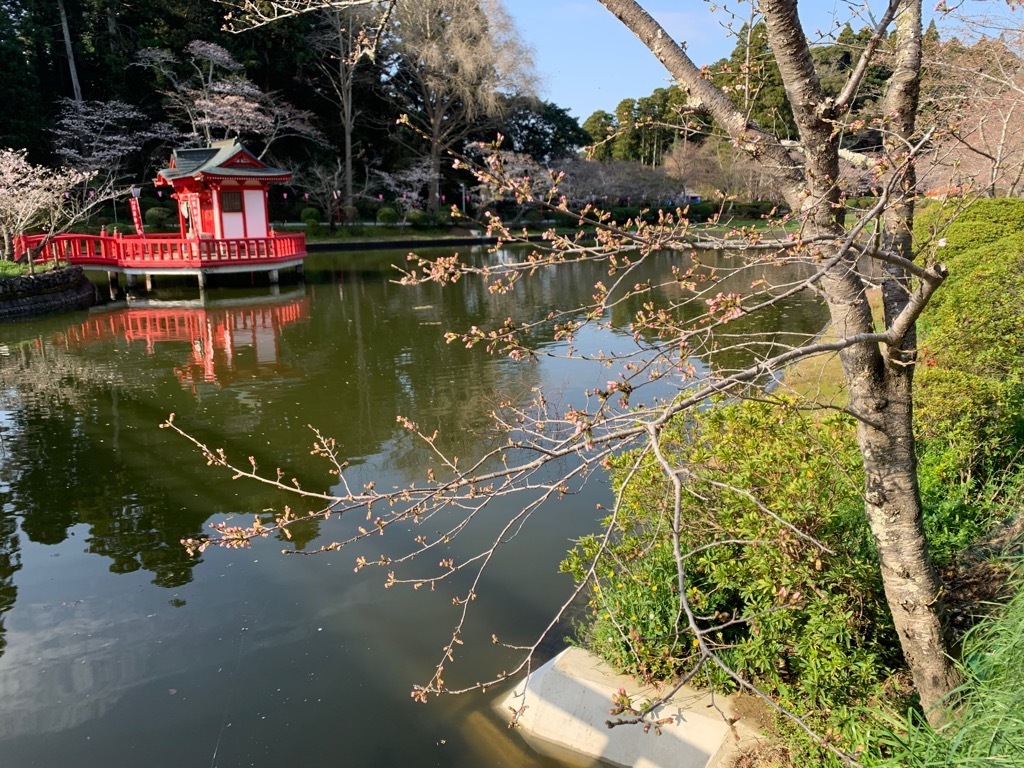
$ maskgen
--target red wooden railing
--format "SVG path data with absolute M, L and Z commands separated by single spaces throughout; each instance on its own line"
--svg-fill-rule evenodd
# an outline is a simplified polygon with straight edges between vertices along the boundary
M 194 269 L 198 268 L 273 264 L 300 259 L 306 255 L 304 234 L 276 234 L 267 238 L 206 239 L 182 238 L 178 235 L 89 235 L 65 234 L 53 237 L 42 246 L 35 258 L 40 261 L 61 261 L 94 268 L 122 268 L 151 270 Z M 15 259 L 19 258 L 31 248 L 37 248 L 45 239 L 41 234 L 15 237 Z

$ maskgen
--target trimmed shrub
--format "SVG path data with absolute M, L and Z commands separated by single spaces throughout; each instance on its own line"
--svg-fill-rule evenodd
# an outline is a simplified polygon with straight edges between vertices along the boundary
M 1014 198 L 975 200 L 964 209 L 962 201 L 921 201 L 918 205 L 915 221 L 915 241 L 920 245 L 942 238 L 946 241 L 939 256 L 948 265 L 952 266 L 952 262 L 966 251 L 995 242 L 1005 236 L 1024 231 L 1024 201 Z M 944 286 L 939 295 L 947 291 Z
M 359 220 L 359 210 L 356 206 L 350 205 L 342 207 L 342 214 L 344 221 L 350 224 Z
M 458 217 L 452 215 L 450 208 L 446 208 L 439 211 L 435 218 L 437 227 L 446 228 L 452 226 L 459 221 Z
M 580 226 L 580 222 L 578 216 L 566 213 L 558 212 L 553 215 L 554 222 L 557 227 L 570 228 Z
M 966 208 L 930 201 L 923 202 L 916 222 L 915 237 L 927 256 L 947 264 L 951 274 L 928 306 L 918 324 L 920 351 L 915 376 L 915 419 L 918 438 L 919 476 L 930 550 L 937 565 L 947 565 L 999 517 L 1007 469 L 1017 460 L 1024 440 L 1024 231 L 1024 200 L 977 200 Z
M 641 208 L 634 206 L 612 206 L 607 209 L 614 221 L 620 224 L 624 224 L 627 220 L 631 219 L 635 221 L 640 218 Z
M 156 206 L 146 210 L 144 214 L 144 219 L 146 227 L 153 229 L 161 229 L 167 226 L 172 216 L 172 212 L 165 207 Z
M 848 198 L 846 202 L 846 207 L 853 210 L 864 211 L 871 209 L 878 203 L 879 199 L 877 196 L 863 196 L 859 197 Z
M 935 241 L 938 236 L 946 241 L 934 254 L 950 268 L 950 275 L 925 312 L 919 327 L 922 351 L 916 377 L 918 430 L 926 450 L 927 468 L 943 481 L 982 482 L 1006 464 L 1024 443 L 1024 231 L 1024 200 L 977 200 L 944 229 L 939 226 L 948 209 L 931 205 L 914 232 L 918 239 Z
M 773 201 L 753 201 L 739 202 L 738 201 L 730 204 L 726 207 L 726 211 L 729 216 L 740 219 L 759 219 L 776 215 L 783 211 L 779 204 Z
M 426 229 L 434 227 L 437 225 L 435 217 L 426 211 L 414 209 L 407 214 L 406 219 L 411 226 L 416 229 Z
M 317 208 L 311 207 L 304 207 L 300 214 L 300 220 L 304 222 L 310 222 L 310 221 L 318 223 L 322 221 L 321 213 Z
M 358 212 L 358 218 L 369 221 L 375 221 L 377 212 L 383 205 L 381 201 L 376 198 L 357 198 L 355 202 Z
M 705 222 L 712 218 L 720 211 L 720 207 L 717 203 L 711 202 L 702 202 L 698 203 L 692 203 L 685 209 L 687 218 L 692 222 L 699 223 Z
M 376 223 L 389 225 L 398 223 L 400 219 L 398 212 L 394 209 L 389 207 L 381 207 L 376 214 Z

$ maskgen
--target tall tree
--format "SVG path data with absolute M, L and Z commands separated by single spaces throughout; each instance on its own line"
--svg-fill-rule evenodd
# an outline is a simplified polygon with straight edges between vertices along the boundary
M 737 42 L 729 58 L 715 65 L 714 81 L 732 100 L 749 121 L 784 139 L 796 139 L 797 132 L 787 94 L 786 86 L 773 53 L 767 25 L 762 19 L 750 24 L 744 24 L 737 34 Z
M 583 129 L 588 135 L 590 140 L 591 152 L 593 159 L 602 161 L 611 160 L 613 156 L 613 144 L 617 127 L 616 116 L 604 110 L 598 110 L 589 116 L 583 123 Z
M 34 249 L 37 253 L 55 236 L 82 222 L 119 192 L 111 180 L 106 180 L 99 187 L 86 190 L 85 185 L 94 178 L 95 174 L 64 168 L 55 171 L 29 162 L 24 153 L 8 149 L 0 149 L 0 258 L 11 260 L 15 254 L 15 239 L 20 235 L 34 231 L 42 233 L 45 237 Z M 27 256 L 31 268 L 35 253 L 29 252 Z
M 620 101 L 615 110 L 615 119 L 618 129 L 612 144 L 612 157 L 616 160 L 640 160 L 641 134 L 638 124 L 637 103 L 635 99 L 628 98 Z
M 43 114 L 39 96 L 39 83 L 33 61 L 25 47 L 23 26 L 26 20 L 20 4 L 14 0 L 1 0 L 0 5 L 0 90 L 10 104 L 16 104 L 17 108 L 4 109 L 0 114 L 0 147 L 42 149 L 40 138 Z
M 792 118 L 792 129 L 780 111 L 771 112 L 779 119 L 755 122 L 752 97 L 739 106 L 705 78 L 686 52 L 636 0 L 599 0 L 653 52 L 681 86 L 708 111 L 719 127 L 779 180 L 787 203 L 801 215 L 807 237 L 831 240 L 821 283 L 834 326 L 845 339 L 839 352 L 850 397 L 849 409 L 858 417 L 858 438 L 866 475 L 865 511 L 877 545 L 885 590 L 903 650 L 923 703 L 933 719 L 942 716 L 936 707 L 959 681 L 944 625 L 940 581 L 929 559 L 918 482 L 912 416 L 912 388 L 915 341 L 914 322 L 945 276 L 942 265 L 918 266 L 913 260 L 911 236 L 915 188 L 914 163 L 905 153 L 916 143 L 922 36 L 920 0 L 892 0 L 840 95 L 832 99 L 823 91 L 795 0 L 762 0 L 758 7 L 764 19 L 763 37 L 751 35 L 752 62 L 768 71 L 768 85 L 774 85 L 772 70 L 776 66 Z M 833 123 L 847 113 L 866 70 L 892 21 L 893 72 L 883 101 L 883 116 L 890 124 L 890 149 L 904 159 L 899 167 L 899 182 L 889 187 L 889 204 L 875 213 L 884 216 L 885 263 L 883 333 L 877 333 L 849 237 L 840 220 L 840 142 Z M 782 140 L 794 129 L 799 138 L 802 161 L 795 164 Z M 772 55 L 768 61 L 762 58 L 766 45 Z M 753 87 L 744 98 L 764 91 Z
M 530 53 L 520 39 L 500 0 L 423 0 L 415 3 L 399 3 L 395 9 L 391 45 L 396 58 L 389 86 L 412 124 L 430 140 L 426 153 L 432 173 L 427 194 L 427 208 L 436 212 L 440 201 L 439 187 L 445 148 L 460 150 L 459 143 L 485 119 L 495 119 L 506 112 L 510 95 L 530 95 L 533 88 L 533 74 Z
M 368 26 L 373 17 L 363 8 L 351 7 L 346 9 L 331 8 L 324 11 L 316 32 L 311 41 L 317 55 L 316 66 L 328 88 L 320 91 L 334 106 L 342 134 L 342 177 L 343 205 L 352 205 L 354 193 L 354 138 L 359 115 L 356 84 L 361 72 L 365 75 L 363 61 L 373 43 L 372 31 Z
M 180 135 L 168 124 L 152 124 L 146 115 L 136 108 L 117 100 L 102 102 L 65 99 L 61 101 L 61 112 L 52 131 L 56 153 L 64 165 L 81 172 L 117 179 L 124 174 L 127 165 L 139 155 L 149 142 L 172 142 Z
M 990 196 L 1018 196 L 1024 186 L 1024 33 L 1003 31 L 997 36 L 983 36 L 967 46 L 955 39 L 945 43 L 936 40 L 928 47 L 923 85 L 928 109 L 945 127 L 935 142 L 935 152 L 940 169 L 935 186 L 942 186 L 948 176 L 946 169 L 954 169 L 954 184 L 973 187 Z

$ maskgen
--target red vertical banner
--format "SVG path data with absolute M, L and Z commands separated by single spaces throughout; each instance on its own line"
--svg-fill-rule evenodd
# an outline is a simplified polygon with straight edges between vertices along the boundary
M 144 229 L 139 202 L 138 198 L 133 197 L 129 199 L 129 204 L 132 218 L 136 234 L 143 235 L 144 234 Z

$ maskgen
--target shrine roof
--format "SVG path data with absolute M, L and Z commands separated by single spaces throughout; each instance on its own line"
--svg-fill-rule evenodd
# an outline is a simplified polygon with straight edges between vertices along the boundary
M 230 178 L 261 179 L 270 181 L 287 182 L 292 175 L 289 171 L 267 165 L 260 160 L 235 139 L 211 143 L 210 147 L 196 148 L 181 148 L 173 151 L 170 166 L 158 172 L 156 184 L 169 184 L 176 180 L 190 178 L 200 180 L 204 178 Z

